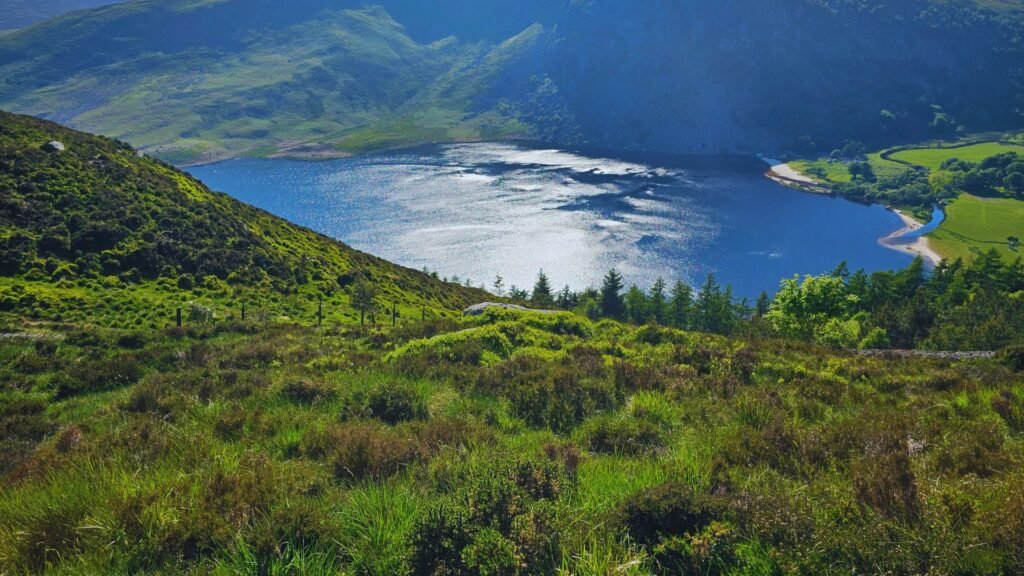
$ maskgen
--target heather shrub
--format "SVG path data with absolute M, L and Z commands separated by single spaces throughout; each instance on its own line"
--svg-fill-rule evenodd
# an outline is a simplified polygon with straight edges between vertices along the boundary
M 1015 432 L 1024 432 L 1024 400 L 1012 390 L 1004 390 L 991 399 L 991 407 L 1006 423 L 1009 428 Z
M 130 354 L 123 354 L 106 359 L 82 361 L 61 374 L 56 381 L 56 398 L 60 400 L 80 395 L 106 391 L 129 386 L 137 382 L 143 374 L 143 367 L 137 358 Z
M 1024 344 L 1017 344 L 1003 349 L 999 352 L 998 357 L 1002 363 L 1011 369 L 1017 372 L 1024 371 Z
M 520 460 L 511 464 L 489 463 L 465 463 L 447 471 L 440 484 L 452 492 L 433 505 L 419 518 L 413 531 L 410 564 L 415 574 L 512 574 L 537 575 L 554 573 L 561 561 L 562 549 L 553 511 L 547 504 L 558 497 L 564 481 L 564 472 L 551 462 Z
M 973 474 L 980 477 L 988 477 L 1001 471 L 1013 462 L 1004 449 L 1006 441 L 1006 423 L 993 415 L 962 422 L 951 432 L 943 436 L 941 444 L 934 449 L 934 461 L 938 470 L 944 473 L 955 475 Z
M 882 515 L 905 522 L 912 522 L 919 516 L 921 503 L 918 493 L 917 480 L 911 464 L 908 441 L 908 433 L 903 426 L 893 423 L 881 423 L 876 431 L 868 437 L 863 456 L 854 462 L 851 470 L 855 494 L 861 504 L 872 508 Z
M 334 387 L 326 383 L 319 381 L 304 379 L 292 379 L 285 383 L 282 389 L 282 395 L 290 401 L 297 404 L 316 404 L 322 402 L 328 402 L 337 397 L 337 392 Z
M 582 441 L 589 451 L 602 454 L 637 455 L 649 454 L 665 448 L 667 440 L 667 433 L 658 423 L 648 419 L 615 414 L 595 417 L 584 424 L 580 431 Z
M 344 425 L 331 425 L 325 429 L 308 432 L 301 442 L 300 450 L 306 456 L 327 461 L 332 465 L 335 478 L 342 482 L 356 482 L 368 479 L 380 480 L 392 476 L 406 467 L 422 460 L 425 456 L 423 449 L 417 440 L 397 431 L 370 422 L 358 422 Z
M 707 525 L 715 516 L 714 508 L 709 505 L 709 497 L 695 493 L 692 487 L 686 484 L 670 482 L 643 491 L 629 498 L 619 506 L 615 513 L 617 523 L 623 527 L 631 537 L 640 544 L 653 545 L 666 538 L 696 533 Z
M 425 395 L 412 384 L 404 381 L 392 380 L 375 386 L 368 390 L 357 392 L 347 399 L 343 415 L 348 418 L 376 418 L 387 424 L 393 425 L 403 422 L 426 419 L 428 415 L 427 402 Z

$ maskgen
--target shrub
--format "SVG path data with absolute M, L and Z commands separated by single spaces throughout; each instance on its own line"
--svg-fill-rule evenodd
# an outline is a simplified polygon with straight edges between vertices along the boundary
M 604 378 L 588 376 L 586 371 L 578 369 L 579 365 L 587 362 L 586 357 L 571 355 L 555 364 L 533 357 L 515 357 L 498 365 L 483 370 L 477 375 L 476 386 L 479 391 L 501 394 L 510 400 L 518 416 L 534 427 L 548 427 L 559 433 L 569 432 L 581 423 L 593 412 L 613 409 L 624 400 L 616 391 L 613 383 Z
M 891 347 L 890 339 L 887 332 L 882 328 L 874 328 L 861 340 L 858 346 L 861 350 L 883 350 Z
M 557 571 L 562 555 L 553 509 L 548 504 L 559 496 L 564 478 L 563 472 L 554 463 L 525 459 L 508 464 L 494 462 L 458 464 L 443 483 L 456 493 L 432 506 L 417 522 L 412 539 L 413 551 L 411 562 L 414 574 L 551 574 Z
M 282 391 L 282 395 L 292 402 L 299 404 L 314 404 L 326 401 L 332 401 L 337 395 L 337 391 L 331 386 L 323 382 L 300 379 L 290 381 L 283 386 Z
M 214 433 L 223 440 L 228 441 L 233 441 L 238 439 L 245 427 L 249 419 L 249 415 L 239 406 L 235 406 L 218 416 L 213 425 Z
M 187 304 L 186 315 L 187 321 L 192 324 L 198 324 L 203 325 L 211 323 L 214 318 L 214 312 L 212 308 L 195 302 L 191 302 Z
M 426 419 L 428 415 L 426 400 L 422 394 L 411 385 L 403 382 L 392 382 L 373 388 L 366 397 L 365 406 L 368 413 L 372 416 L 392 425 L 402 422 L 414 420 Z
M 144 334 L 137 332 L 129 332 L 118 337 L 117 344 L 120 348 L 135 350 L 143 349 L 147 342 L 147 338 Z
M 0 399 L 0 475 L 13 469 L 26 457 L 30 454 L 35 445 L 55 428 L 45 415 L 47 404 L 44 400 L 32 397 L 16 396 L 12 398 Z
M 992 409 L 1003 418 L 1007 425 L 1015 432 L 1024 432 L 1024 399 L 1021 398 L 1011 390 L 1004 390 L 997 396 L 991 399 L 991 403 Z
M 459 574 L 467 572 L 467 568 L 463 558 L 463 551 L 471 544 L 473 528 L 466 510 L 451 500 L 442 500 L 429 507 L 425 513 L 420 516 L 413 529 L 411 541 L 412 553 L 410 559 L 410 566 L 413 574 Z
M 991 414 L 986 417 L 962 423 L 954 430 L 943 437 L 942 443 L 935 452 L 936 468 L 946 473 L 957 475 L 973 474 L 980 477 L 988 477 L 1005 469 L 1012 462 L 1004 449 L 1006 438 L 1006 424 Z
M 333 466 L 335 478 L 343 482 L 355 482 L 367 479 L 384 479 L 397 473 L 405 467 L 422 460 L 424 455 L 420 445 L 413 439 L 375 424 L 360 422 L 341 426 L 331 426 L 324 430 L 307 433 L 301 444 L 302 453 L 310 457 L 329 460 Z
M 1017 372 L 1024 371 L 1024 344 L 1017 344 L 1004 349 L 997 355 L 1002 363 L 1011 369 Z
M 706 576 L 716 576 L 735 573 L 731 570 L 738 562 L 735 552 L 735 546 L 739 541 L 739 536 L 730 524 L 714 521 L 695 534 L 672 537 L 655 546 L 653 555 L 661 574 L 700 574 Z
M 713 519 L 714 515 L 712 507 L 708 505 L 708 497 L 699 495 L 687 484 L 669 482 L 645 490 L 633 496 L 620 505 L 616 513 L 618 523 L 624 527 L 632 538 L 642 545 L 652 545 L 664 538 L 694 533 Z
M 414 423 L 410 429 L 414 432 L 424 452 L 430 454 L 439 453 L 443 448 L 452 447 L 461 449 L 483 444 L 493 444 L 495 440 L 495 434 L 489 427 L 478 422 L 464 418 L 440 418 Z
M 915 475 L 911 466 L 908 443 L 908 433 L 902 426 L 889 423 L 884 423 L 869 436 L 864 455 L 854 463 L 852 470 L 853 484 L 857 499 L 864 505 L 870 506 L 885 516 L 905 522 L 910 522 L 916 519 L 920 512 L 920 503 Z
M 581 435 L 588 450 L 596 453 L 630 455 L 648 454 L 664 448 L 666 441 L 664 430 L 656 423 L 644 418 L 616 415 L 595 417 L 582 428 Z
M 108 359 L 92 361 L 83 361 L 60 375 L 56 382 L 57 387 L 56 398 L 60 400 L 84 394 L 106 391 L 129 386 L 137 382 L 142 377 L 142 367 L 135 355 L 125 354 Z
M 474 535 L 471 543 L 462 550 L 461 560 L 467 569 L 481 576 L 516 576 L 525 565 L 517 546 L 495 529 L 485 527 Z

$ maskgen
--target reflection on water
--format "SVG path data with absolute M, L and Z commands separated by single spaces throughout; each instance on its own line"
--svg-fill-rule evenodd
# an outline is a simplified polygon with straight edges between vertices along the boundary
M 709 272 L 734 285 L 739 295 L 754 296 L 762 290 L 774 290 L 785 276 L 829 271 L 845 258 L 853 268 L 886 269 L 904 266 L 910 257 L 880 246 L 877 240 L 902 226 L 898 217 L 883 208 L 791 191 L 762 178 L 763 165 L 743 159 L 617 155 L 614 159 L 600 154 L 502 144 L 467 144 L 432 146 L 334 161 L 239 160 L 192 168 L 191 172 L 215 189 L 384 258 L 414 268 L 427 268 L 482 284 L 501 274 L 508 284 L 530 287 L 539 269 L 544 269 L 556 284 L 579 288 L 597 284 L 608 269 L 615 267 L 631 281 L 647 286 L 659 277 L 699 283 Z

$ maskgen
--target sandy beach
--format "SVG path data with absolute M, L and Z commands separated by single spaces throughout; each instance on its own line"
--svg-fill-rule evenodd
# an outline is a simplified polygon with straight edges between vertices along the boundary
M 819 194 L 829 194 L 831 191 L 812 178 L 801 173 L 788 164 L 778 160 L 758 155 L 759 158 L 769 166 L 769 170 L 765 174 L 766 177 L 782 185 L 802 191 Z
M 881 244 L 889 248 L 916 256 L 921 256 L 933 266 L 937 266 L 943 259 L 931 246 L 928 238 L 920 237 L 909 243 L 900 243 L 899 239 L 906 234 L 918 230 L 925 225 L 899 210 L 892 210 L 901 218 L 905 226 L 879 241 Z
M 818 185 L 817 181 L 799 172 L 793 168 L 787 163 L 782 163 L 774 160 L 766 159 L 771 165 L 771 172 L 778 177 L 790 181 L 811 185 Z

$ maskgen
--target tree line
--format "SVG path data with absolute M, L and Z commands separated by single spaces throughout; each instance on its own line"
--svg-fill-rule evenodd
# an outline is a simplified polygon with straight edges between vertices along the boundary
M 680 329 L 730 335 L 736 334 L 809 341 L 839 348 L 886 349 L 993 350 L 1024 340 L 1024 264 L 1021 259 L 1006 263 L 994 249 L 968 262 L 958 259 L 929 270 L 920 257 L 903 270 L 868 273 L 862 269 L 853 272 L 845 262 L 826 275 L 786 278 L 774 296 L 764 293 L 752 302 L 735 296 L 732 287 L 718 283 L 712 274 L 696 289 L 680 279 L 671 285 L 660 279 L 645 291 L 635 284 L 627 286 L 622 275 L 613 269 L 605 275 L 600 286 L 574 291 L 567 287 L 555 292 L 546 273 L 541 270 L 530 292 L 513 287 L 505 291 L 502 277 L 495 279 L 494 293 L 535 308 L 570 310 L 594 320 L 609 319 L 637 324 L 656 324 Z

